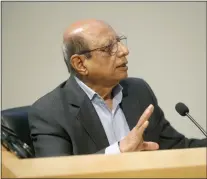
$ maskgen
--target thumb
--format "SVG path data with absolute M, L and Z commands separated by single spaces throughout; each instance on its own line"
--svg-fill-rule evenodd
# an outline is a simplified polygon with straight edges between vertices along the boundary
M 159 149 L 159 145 L 157 143 L 153 142 L 143 142 L 142 146 L 142 150 L 148 150 L 149 151 L 154 150 L 158 150 Z

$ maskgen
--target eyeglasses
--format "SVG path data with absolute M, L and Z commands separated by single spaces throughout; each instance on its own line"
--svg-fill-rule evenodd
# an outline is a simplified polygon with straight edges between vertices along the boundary
M 116 54 L 118 50 L 118 44 L 120 43 L 125 46 L 127 46 L 127 37 L 125 36 L 120 36 L 116 38 L 115 42 L 113 42 L 108 45 L 94 49 L 90 50 L 84 50 L 78 53 L 80 55 L 88 53 L 95 51 L 99 51 L 108 53 L 110 56 L 111 54 L 111 56 Z

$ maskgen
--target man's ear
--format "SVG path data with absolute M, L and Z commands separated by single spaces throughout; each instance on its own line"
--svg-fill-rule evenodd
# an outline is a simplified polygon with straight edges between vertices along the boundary
M 74 54 L 76 55 L 72 55 L 70 59 L 70 61 L 71 65 L 78 74 L 85 76 L 88 74 L 88 71 L 85 65 L 84 64 L 85 60 L 87 60 L 85 56 L 84 55 L 80 55 Z

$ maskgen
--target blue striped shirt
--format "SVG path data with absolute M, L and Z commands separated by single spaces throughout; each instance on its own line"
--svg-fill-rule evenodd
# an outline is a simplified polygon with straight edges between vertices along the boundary
M 128 134 L 130 130 L 124 114 L 122 110 L 119 105 L 121 103 L 122 99 L 122 89 L 123 89 L 121 85 L 117 85 L 113 90 L 112 110 L 107 106 L 102 97 L 93 90 L 86 85 L 80 80 L 76 77 L 75 78 L 76 80 L 79 85 L 87 95 L 91 101 L 99 117 L 104 129 L 109 142 L 110 146 L 105 149 L 105 154 L 115 154 L 120 153 L 118 142 L 122 139 Z

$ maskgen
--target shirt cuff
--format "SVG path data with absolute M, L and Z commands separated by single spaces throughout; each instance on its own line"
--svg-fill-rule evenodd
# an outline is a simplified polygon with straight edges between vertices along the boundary
M 120 154 L 121 153 L 118 145 L 118 142 L 115 143 L 111 145 L 105 149 L 105 154 L 108 154 L 106 155 L 111 154 Z

